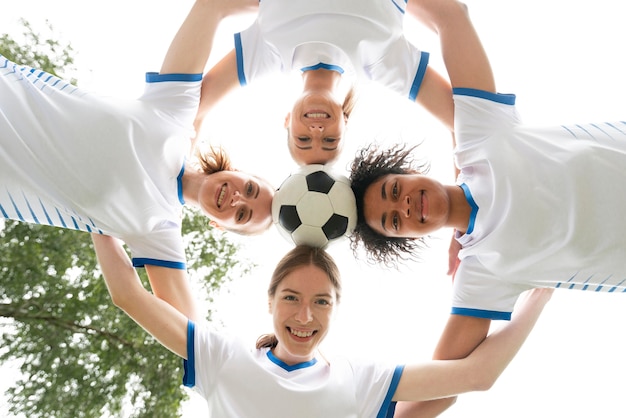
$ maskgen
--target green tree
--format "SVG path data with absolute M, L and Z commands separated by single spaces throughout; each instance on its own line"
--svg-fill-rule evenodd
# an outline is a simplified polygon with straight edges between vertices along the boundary
M 186 394 L 181 390 L 182 361 L 161 346 L 111 303 L 105 284 L 100 276 L 89 234 L 71 230 L 7 221 L 0 228 L 0 319 L 0 364 L 8 361 L 19 364 L 22 376 L 7 392 L 11 415 L 24 414 L 30 418 L 47 417 L 177 417 Z M 187 245 L 190 277 L 208 300 L 233 276 L 247 274 L 252 266 L 249 262 L 240 263 L 236 257 L 237 245 L 229 241 L 218 229 L 210 228 L 205 217 L 186 210 L 182 229 Z M 23 45 L 5 34 L 0 37 L 0 53 L 10 59 L 60 76 L 73 62 L 71 45 L 64 45 L 35 33 L 27 22 L 23 22 L 25 30 Z M 150 286 L 142 272 L 143 284 Z

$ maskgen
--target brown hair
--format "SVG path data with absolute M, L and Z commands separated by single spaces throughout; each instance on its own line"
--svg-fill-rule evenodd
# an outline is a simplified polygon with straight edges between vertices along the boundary
M 209 146 L 208 150 L 204 152 L 198 150 L 196 153 L 202 171 L 206 174 L 211 174 L 222 171 L 235 171 L 230 158 L 225 150 L 221 147 Z
M 341 296 L 341 280 L 338 268 L 332 257 L 323 249 L 301 245 L 288 252 L 279 262 L 274 270 L 268 289 L 268 297 L 272 298 L 275 294 L 278 287 L 285 277 L 300 267 L 312 265 L 319 268 L 327 274 L 328 278 L 335 290 L 337 303 L 339 303 Z M 257 349 L 266 347 L 273 348 L 279 343 L 275 334 L 264 334 L 257 339 L 256 346 Z
M 356 105 L 357 100 L 357 96 L 356 89 L 354 85 L 352 85 L 346 95 L 342 107 L 344 115 L 348 120 L 353 110 Z

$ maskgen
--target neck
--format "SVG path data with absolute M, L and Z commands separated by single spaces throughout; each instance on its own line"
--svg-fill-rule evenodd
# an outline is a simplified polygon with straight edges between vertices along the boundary
M 450 215 L 448 219 L 447 226 L 454 228 L 458 231 L 464 233 L 467 229 L 470 219 L 472 209 L 466 198 L 463 190 L 460 186 L 454 185 L 445 186 L 448 191 L 448 193 L 450 200 Z
M 186 205 L 195 206 L 199 206 L 198 198 L 200 189 L 203 183 L 206 179 L 206 176 L 202 173 L 198 171 L 191 169 L 186 169 L 183 174 L 182 181 L 182 192 L 184 200 Z
M 303 72 L 302 76 L 303 80 L 303 90 L 328 90 L 334 93 L 337 92 L 339 84 L 341 80 L 341 75 L 339 72 L 325 69 L 318 69 L 314 70 L 310 70 Z

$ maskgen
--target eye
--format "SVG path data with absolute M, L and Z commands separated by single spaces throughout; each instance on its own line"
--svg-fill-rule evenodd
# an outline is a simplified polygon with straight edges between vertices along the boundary
M 297 299 L 295 295 L 285 295 L 283 299 L 289 301 L 297 301 Z
M 396 182 L 394 182 L 392 186 L 392 192 L 391 194 L 394 200 L 397 200 L 398 196 L 398 183 Z
M 392 228 L 396 231 L 398 230 L 399 226 L 399 218 L 397 214 L 394 214 L 391 219 Z
M 330 301 L 326 299 L 318 299 L 317 301 L 316 299 L 316 304 L 323 305 L 323 306 L 327 306 L 331 305 Z
M 245 217 L 246 210 L 244 209 L 246 208 L 240 208 L 236 213 L 236 220 L 237 222 L 241 222 Z
M 296 140 L 302 143 L 307 143 L 311 141 L 312 140 L 308 137 L 297 137 Z
M 250 181 L 248 184 L 247 182 L 245 193 L 248 197 L 252 196 L 254 189 L 254 187 L 252 183 Z
M 325 137 L 327 138 L 323 138 L 323 142 L 327 143 L 332 144 L 338 141 L 338 139 L 336 138 Z

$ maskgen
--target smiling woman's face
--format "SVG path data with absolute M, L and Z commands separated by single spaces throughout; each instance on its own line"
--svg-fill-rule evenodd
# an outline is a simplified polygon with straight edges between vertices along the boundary
M 274 350 L 274 355 L 285 363 L 292 365 L 312 360 L 319 345 L 327 335 L 337 300 L 336 291 L 327 274 L 321 269 L 313 265 L 307 265 L 295 269 L 283 278 L 274 295 L 269 300 L 269 306 L 270 312 L 273 316 L 273 321 L 278 344 Z
M 382 177 L 369 186 L 364 195 L 364 215 L 365 221 L 372 229 L 385 236 L 394 237 L 417 238 L 422 237 L 445 226 L 450 214 L 450 200 L 442 184 L 428 176 L 417 174 L 391 174 Z
M 219 171 L 210 175 L 210 180 L 204 183 L 199 193 L 199 201 L 201 209 L 212 219 L 225 229 L 248 234 L 252 234 L 263 231 L 268 228 L 271 223 L 271 204 L 274 193 L 273 188 L 266 182 L 254 176 L 237 171 Z
M 344 115 L 342 105 L 328 92 L 305 92 L 295 102 L 291 112 L 287 116 L 285 120 L 285 127 L 288 131 L 288 147 L 293 159 L 300 165 L 313 164 L 326 164 L 337 159 L 343 146 L 343 137 L 347 120 Z

